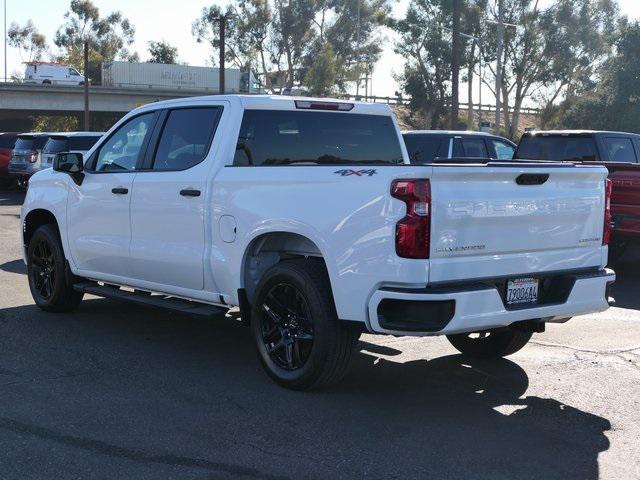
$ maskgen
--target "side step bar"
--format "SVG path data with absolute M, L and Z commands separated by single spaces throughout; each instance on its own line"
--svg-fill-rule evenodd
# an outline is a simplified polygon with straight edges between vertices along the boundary
M 218 306 L 195 302 L 181 299 L 161 294 L 150 294 L 147 292 L 122 290 L 118 286 L 102 285 L 95 282 L 82 282 L 74 285 L 74 289 L 85 293 L 107 298 L 111 298 L 148 306 L 176 311 L 185 314 L 206 317 L 212 317 L 223 316 L 227 313 L 228 309 Z

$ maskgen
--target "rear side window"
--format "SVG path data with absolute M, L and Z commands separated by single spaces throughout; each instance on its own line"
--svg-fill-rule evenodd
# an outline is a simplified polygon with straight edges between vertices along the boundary
M 637 161 L 636 155 L 631 138 L 617 137 L 606 137 L 604 141 L 607 151 L 609 161 L 615 162 L 636 163 Z
M 402 151 L 395 126 L 390 116 L 329 112 L 253 110 L 245 110 L 234 158 L 234 166 L 318 165 L 395 164 L 403 163 Z
M 489 157 L 485 143 L 484 139 L 470 138 L 463 138 L 462 141 L 465 157 L 470 157 L 487 158 Z
M 592 137 L 580 136 L 537 136 L 523 137 L 520 143 L 516 154 L 517 158 L 524 159 L 563 161 L 597 161 L 598 157 L 595 142 Z
M 449 138 L 441 135 L 431 135 L 407 134 L 403 136 L 410 160 L 412 164 L 425 164 L 432 163 L 436 157 L 446 157 L 448 148 Z
M 68 151 L 67 142 L 67 138 L 53 138 L 53 137 L 48 140 L 43 150 L 43 153 L 50 154 L 56 154 L 62 152 Z
M 207 154 L 216 128 L 221 109 L 217 106 L 207 108 L 192 108 L 173 110 L 169 112 L 160 138 L 153 165 L 153 170 L 185 170 L 203 161 Z
M 31 150 L 34 146 L 34 138 L 32 137 L 19 137 L 16 143 L 14 148 L 17 150 Z
M 513 146 L 505 142 L 498 140 L 491 140 L 493 146 L 496 153 L 496 158 L 499 160 L 512 160 L 514 156 L 515 150 Z

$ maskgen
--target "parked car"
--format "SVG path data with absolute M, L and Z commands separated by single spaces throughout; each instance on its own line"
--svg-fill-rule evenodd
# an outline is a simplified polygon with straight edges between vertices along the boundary
M 608 287 L 616 276 L 605 268 L 609 225 L 605 167 L 540 162 L 410 165 L 398 126 L 389 105 L 302 98 L 259 96 L 209 96 L 152 103 L 128 113 L 86 155 L 58 154 L 52 168 L 34 174 L 21 211 L 22 242 L 30 289 L 37 306 L 46 311 L 68 311 L 78 306 L 85 293 L 171 308 L 194 314 L 224 314 L 232 306 L 240 306 L 242 320 L 249 324 L 261 364 L 275 381 L 292 389 L 307 389 L 335 382 L 344 374 L 360 333 L 424 336 L 445 335 L 462 354 L 492 359 L 517 352 L 548 322 L 564 322 L 573 316 L 608 309 Z
M 43 148 L 41 164 L 42 169 L 51 167 L 56 154 L 63 152 L 72 152 L 84 154 L 89 151 L 94 144 L 101 138 L 104 132 L 68 132 L 52 134 Z
M 8 169 L 9 175 L 17 181 L 20 186 L 26 186 L 30 177 L 35 173 L 42 169 L 42 151 L 52 133 L 38 132 L 33 133 L 27 133 L 19 134 L 14 147 Z
M 620 132 L 562 130 L 564 131 L 537 131 L 525 133 L 521 139 L 515 157 L 523 159 L 533 159 L 587 162 L 603 165 L 608 169 L 613 188 L 611 204 L 613 227 L 613 239 L 610 249 L 610 259 L 616 261 L 624 252 L 629 242 L 640 242 L 640 162 L 640 135 Z
M 16 142 L 18 134 L 6 132 L 4 133 L 0 133 L 0 186 L 5 187 L 11 183 L 11 178 L 8 171 L 8 167 L 11 157 L 12 151 Z
M 23 83 L 32 84 L 55 85 L 84 85 L 84 78 L 83 74 L 73 67 L 58 63 L 33 61 L 35 62 L 26 62 L 25 73 Z
M 419 130 L 415 131 L 406 131 L 402 134 L 412 164 L 431 164 L 435 158 L 445 159 L 456 158 L 493 158 L 501 160 L 511 160 L 517 146 L 508 139 L 483 132 L 459 131 Z

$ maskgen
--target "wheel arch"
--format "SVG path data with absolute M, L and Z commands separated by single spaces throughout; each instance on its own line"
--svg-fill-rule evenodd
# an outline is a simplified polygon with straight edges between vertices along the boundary
M 26 253 L 26 251 L 33 235 L 40 226 L 50 224 L 54 225 L 60 236 L 60 225 L 55 215 L 51 211 L 44 208 L 36 208 L 31 210 L 25 215 L 22 227 L 23 246 Z
M 254 297 L 256 288 L 262 277 L 267 270 L 281 261 L 293 258 L 313 258 L 324 263 L 328 270 L 327 259 L 317 242 L 303 234 L 289 231 L 278 230 L 259 234 L 250 241 L 244 251 L 242 259 L 240 284 L 246 295 L 247 300 L 251 303 Z

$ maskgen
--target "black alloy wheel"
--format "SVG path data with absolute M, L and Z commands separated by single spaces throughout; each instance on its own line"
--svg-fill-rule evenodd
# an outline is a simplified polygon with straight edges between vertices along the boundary
M 27 270 L 29 287 L 36 305 L 45 311 L 54 312 L 67 312 L 76 308 L 82 300 L 83 293 L 74 290 L 72 282 L 81 280 L 66 270 L 66 261 L 58 230 L 54 225 L 48 224 L 37 228 L 30 239 L 27 251 Z
M 327 271 L 323 261 L 316 259 L 290 259 L 278 263 L 267 270 L 256 287 L 251 309 L 250 325 L 258 357 L 267 374 L 280 385 L 295 390 L 307 390 L 337 383 L 346 373 L 352 353 L 359 337 L 359 332 L 338 319 Z
M 281 368 L 288 370 L 296 370 L 303 367 L 312 352 L 314 337 L 312 319 L 307 301 L 299 290 L 293 285 L 285 283 L 279 283 L 271 288 L 265 297 L 262 303 L 261 329 L 264 346 L 271 359 Z
M 40 296 L 41 300 L 46 301 L 50 301 L 54 293 L 59 274 L 57 271 L 51 245 L 49 244 L 47 239 L 42 238 L 37 240 L 37 242 L 34 246 L 29 265 L 29 274 L 34 288 L 33 292 Z

